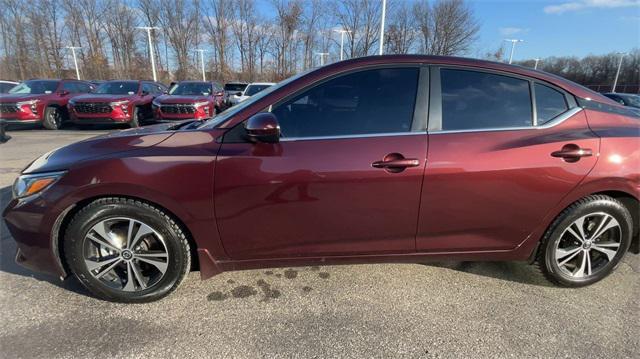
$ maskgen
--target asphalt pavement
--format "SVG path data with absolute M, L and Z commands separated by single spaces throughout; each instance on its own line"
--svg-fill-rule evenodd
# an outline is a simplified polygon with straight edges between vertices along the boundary
M 73 277 L 65 282 L 21 268 L 14 263 L 15 243 L 3 223 L 0 228 L 0 357 L 5 358 L 108 358 L 131 357 L 298 358 L 534 358 L 566 357 L 577 358 L 640 358 L 640 255 L 628 254 L 615 273 L 595 285 L 578 289 L 557 288 L 547 283 L 534 267 L 523 263 L 483 263 L 461 262 L 420 264 L 391 264 L 288 268 L 227 272 L 202 282 L 197 272 L 191 273 L 181 287 L 168 298 L 155 303 L 135 305 L 115 304 L 92 298 Z M 0 200 L 3 209 L 11 195 L 11 184 L 21 169 L 40 154 L 72 142 L 106 132 L 102 131 L 52 130 L 9 131 L 13 139 L 0 145 Z

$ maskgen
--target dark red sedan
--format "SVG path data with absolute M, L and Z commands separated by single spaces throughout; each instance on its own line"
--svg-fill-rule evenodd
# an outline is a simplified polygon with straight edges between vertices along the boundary
M 505 64 L 458 58 L 415 56 L 378 56 L 345 61 L 308 72 L 279 83 L 211 120 L 164 124 L 116 133 L 80 142 L 45 154 L 25 169 L 15 183 L 14 196 L 3 216 L 18 245 L 17 261 L 27 267 L 61 276 L 75 275 L 96 297 L 123 302 L 151 301 L 166 296 L 178 286 L 191 268 L 199 268 L 203 279 L 224 271 L 266 267 L 377 262 L 417 262 L 433 259 L 477 260 L 515 260 L 537 262 L 548 279 L 560 285 L 577 287 L 594 283 L 611 273 L 632 244 L 637 250 L 640 188 L 640 120 L 617 103 L 571 82 L 546 73 Z

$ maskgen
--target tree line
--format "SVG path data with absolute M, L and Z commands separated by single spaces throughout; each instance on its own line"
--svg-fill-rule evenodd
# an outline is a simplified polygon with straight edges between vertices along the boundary
M 0 79 L 12 79 L 76 77 L 69 46 L 78 46 L 77 55 L 82 79 L 98 80 L 102 79 L 151 78 L 150 59 L 147 32 L 136 27 L 145 26 L 157 27 L 150 33 L 159 80 L 166 83 L 176 80 L 201 78 L 200 59 L 196 49 L 205 49 L 205 70 L 210 80 L 278 81 L 300 71 L 337 60 L 342 58 L 354 58 L 378 53 L 382 0 L 30 0 L 0 0 L 0 33 L 2 37 L 0 57 Z M 480 24 L 466 0 L 387 0 L 384 52 L 388 54 L 407 54 L 412 53 L 451 56 L 470 56 L 477 41 Z M 582 58 L 557 57 L 540 60 L 539 68 L 584 84 L 607 84 L 613 82 L 617 63 L 615 54 Z M 639 51 L 635 49 L 623 62 L 620 83 L 638 83 Z M 504 61 L 504 50 L 500 49 L 478 57 Z M 522 65 L 533 66 L 533 61 L 524 61 Z
M 69 46 L 80 46 L 77 52 L 81 75 L 83 79 L 151 78 L 149 51 L 146 31 L 135 28 L 141 26 L 158 27 L 150 35 L 160 80 L 165 81 L 198 78 L 200 73 L 199 57 L 194 50 L 200 48 L 207 49 L 205 65 L 208 76 L 218 80 L 279 80 L 306 69 L 340 59 L 341 43 L 344 59 L 378 54 L 382 0 L 30 0 L 0 0 L 0 33 L 2 37 L 0 60 L 0 79 L 23 79 L 41 77 L 75 77 L 75 72 Z M 439 55 L 462 55 L 467 54 L 477 37 L 479 24 L 465 0 L 417 0 L 410 2 L 403 0 L 389 0 L 387 5 L 385 53 L 425 53 Z M 339 31 L 344 30 L 344 41 Z

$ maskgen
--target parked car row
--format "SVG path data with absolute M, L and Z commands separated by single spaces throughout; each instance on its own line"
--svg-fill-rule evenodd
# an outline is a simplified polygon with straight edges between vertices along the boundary
M 19 83 L 4 81 L 0 82 L 0 87 L 5 93 L 0 94 L 0 120 L 11 125 L 40 124 L 48 129 L 55 130 L 67 123 L 81 125 L 106 124 L 127 124 L 131 127 L 137 127 L 152 122 L 178 121 L 191 119 L 204 120 L 212 118 L 230 106 L 237 103 L 236 98 L 245 99 L 271 85 L 271 83 L 250 84 L 234 83 L 227 84 L 224 88 L 216 82 L 194 81 L 173 82 L 170 89 L 159 82 L 140 80 L 86 81 L 65 79 L 61 80 L 34 79 Z M 244 88 L 252 89 L 245 94 Z M 229 100 L 233 93 L 234 101 Z

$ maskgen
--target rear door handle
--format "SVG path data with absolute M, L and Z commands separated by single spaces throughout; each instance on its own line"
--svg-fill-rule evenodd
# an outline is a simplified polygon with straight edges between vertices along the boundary
M 588 157 L 593 155 L 593 150 L 589 149 L 582 148 L 574 144 L 566 144 L 561 150 L 552 152 L 551 155 L 552 157 L 561 158 L 567 162 L 577 162 L 580 158 L 584 157 Z
M 419 159 L 413 159 L 405 158 L 401 154 L 397 153 L 392 153 L 385 156 L 383 160 L 380 161 L 376 161 L 371 164 L 373 168 L 380 168 L 384 169 L 388 172 L 394 173 L 398 173 L 403 171 L 409 167 L 416 167 L 420 165 Z

